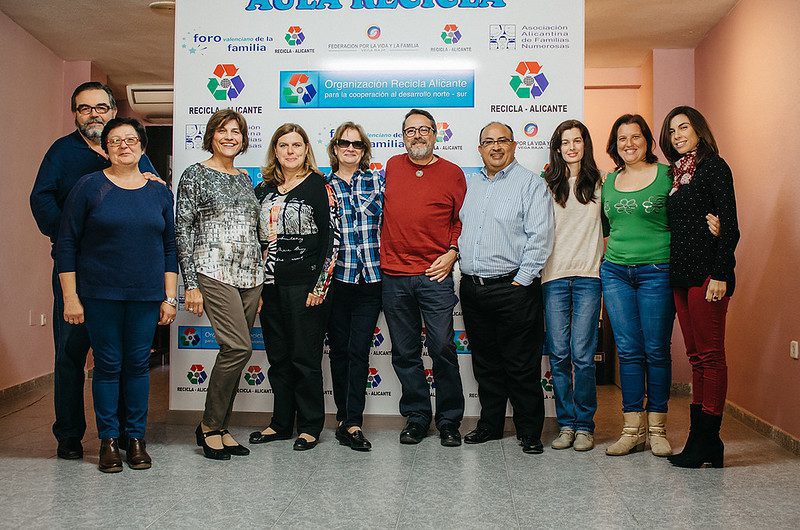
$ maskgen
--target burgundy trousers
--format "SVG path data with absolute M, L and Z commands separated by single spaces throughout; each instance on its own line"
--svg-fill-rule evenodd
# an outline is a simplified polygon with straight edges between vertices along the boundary
M 704 413 L 720 416 L 723 412 L 727 388 L 727 370 L 724 345 L 726 315 L 730 298 L 726 296 L 722 300 L 710 302 L 706 301 L 705 296 L 709 280 L 707 278 L 702 286 L 686 288 L 674 288 L 674 298 L 676 310 L 692 371 L 692 384 L 693 404 L 700 404 Z

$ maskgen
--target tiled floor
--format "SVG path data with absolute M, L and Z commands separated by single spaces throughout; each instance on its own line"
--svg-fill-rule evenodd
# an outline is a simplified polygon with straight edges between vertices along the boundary
M 148 448 L 155 462 L 151 470 L 105 475 L 96 470 L 98 444 L 93 426 L 87 431 L 84 461 L 66 461 L 55 459 L 55 443 L 49 431 L 52 420 L 52 393 L 34 392 L 0 406 L 0 527 L 211 527 L 402 528 L 615 527 L 800 527 L 800 460 L 735 420 L 726 418 L 722 434 L 727 447 L 725 469 L 682 470 L 647 453 L 615 458 L 604 456 L 604 448 L 614 440 L 620 429 L 619 392 L 615 387 L 601 387 L 596 449 L 588 453 L 549 450 L 539 456 L 522 454 L 511 432 L 504 439 L 477 446 L 443 449 L 433 435 L 417 446 L 401 446 L 396 439 L 403 422 L 395 418 L 368 418 L 365 431 L 375 446 L 371 453 L 358 453 L 338 445 L 328 428 L 318 448 L 307 452 L 292 452 L 290 441 L 251 447 L 252 456 L 221 462 L 206 460 L 194 443 L 193 428 L 200 414 L 170 413 L 167 409 L 167 368 L 153 370 Z M 687 428 L 687 399 L 679 396 L 671 400 L 670 441 L 680 448 Z M 264 426 L 265 415 L 239 415 L 234 432 L 243 442 L 250 431 Z M 548 419 L 544 440 L 549 444 L 558 428 Z M 467 419 L 461 432 L 471 429 L 475 420 Z M 94 417 L 87 407 L 90 425 Z

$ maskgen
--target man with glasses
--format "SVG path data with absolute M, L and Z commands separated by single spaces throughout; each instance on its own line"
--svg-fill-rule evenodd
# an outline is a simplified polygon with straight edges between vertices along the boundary
M 55 347 L 54 382 L 55 421 L 52 430 L 58 442 L 57 457 L 65 459 L 80 459 L 83 455 L 81 441 L 86 429 L 84 410 L 84 369 L 90 344 L 85 324 L 69 324 L 63 319 L 64 302 L 58 278 L 58 267 L 55 261 L 55 247 L 63 206 L 70 191 L 82 176 L 110 167 L 110 163 L 100 144 L 101 134 L 106 123 L 116 116 L 116 104 L 110 87 L 98 82 L 89 82 L 78 85 L 71 97 L 71 109 L 75 117 L 76 131 L 56 140 L 46 153 L 39 169 L 30 198 L 31 209 L 40 231 L 50 239 L 53 245 L 51 254 L 54 258 L 52 281 L 54 300 L 52 323 Z M 138 167 L 149 178 L 158 179 L 157 173 L 149 159 L 143 154 Z
M 554 215 L 549 194 L 544 180 L 519 164 L 515 158 L 516 145 L 511 127 L 493 121 L 480 131 L 478 150 L 485 166 L 480 173 L 470 175 L 467 180 L 467 193 L 459 215 L 463 228 L 459 239 L 461 279 L 460 296 L 466 331 L 472 352 L 473 370 L 478 386 L 481 415 L 476 429 L 465 435 L 464 441 L 471 445 L 502 438 L 507 400 L 511 401 L 517 435 L 525 453 L 543 453 L 541 438 L 544 416 L 544 404 L 541 383 L 541 356 L 544 337 L 543 308 L 540 274 L 552 250 L 554 237 Z
M 383 306 L 392 345 L 392 363 L 402 386 L 400 412 L 408 421 L 400 436 L 400 443 L 417 444 L 424 438 L 432 418 L 440 433 L 441 445 L 453 447 L 461 445 L 460 425 L 464 409 L 464 399 L 453 335 L 453 309 L 457 301 L 451 270 L 458 256 L 457 242 L 461 231 L 461 223 L 458 217 L 466 187 L 463 171 L 456 165 L 435 155 L 433 151 L 436 140 L 436 124 L 432 115 L 425 110 L 413 109 L 405 115 L 402 132 L 407 153 L 394 156 L 387 162 L 384 204 L 384 218 L 381 234 L 380 263 L 383 276 Z M 433 418 L 429 388 L 422 360 L 422 321 L 425 325 L 425 344 L 433 363 L 433 373 L 436 385 L 436 414 Z

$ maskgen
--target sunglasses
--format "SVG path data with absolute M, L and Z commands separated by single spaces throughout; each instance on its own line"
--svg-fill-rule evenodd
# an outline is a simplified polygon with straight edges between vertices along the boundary
M 364 149 L 366 146 L 365 142 L 360 140 L 352 141 L 347 140 L 343 139 L 336 140 L 336 145 L 341 148 L 347 148 L 351 146 L 355 149 L 360 150 Z

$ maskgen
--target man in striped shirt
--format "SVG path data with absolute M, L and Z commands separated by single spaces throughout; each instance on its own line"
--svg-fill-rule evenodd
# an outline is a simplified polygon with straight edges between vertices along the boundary
M 511 127 L 493 121 L 480 131 L 478 149 L 484 163 L 482 171 L 467 177 L 467 193 L 459 215 L 463 227 L 459 240 L 461 278 L 460 297 L 467 336 L 469 340 L 482 414 L 476 428 L 465 436 L 464 442 L 475 444 L 502 437 L 507 402 L 510 398 L 514 413 L 514 422 L 524 453 L 543 453 L 541 438 L 544 416 L 544 404 L 541 383 L 541 355 L 544 336 L 543 309 L 540 274 L 551 252 L 554 238 L 554 217 L 549 193 L 544 181 L 522 166 L 515 159 L 516 144 Z

